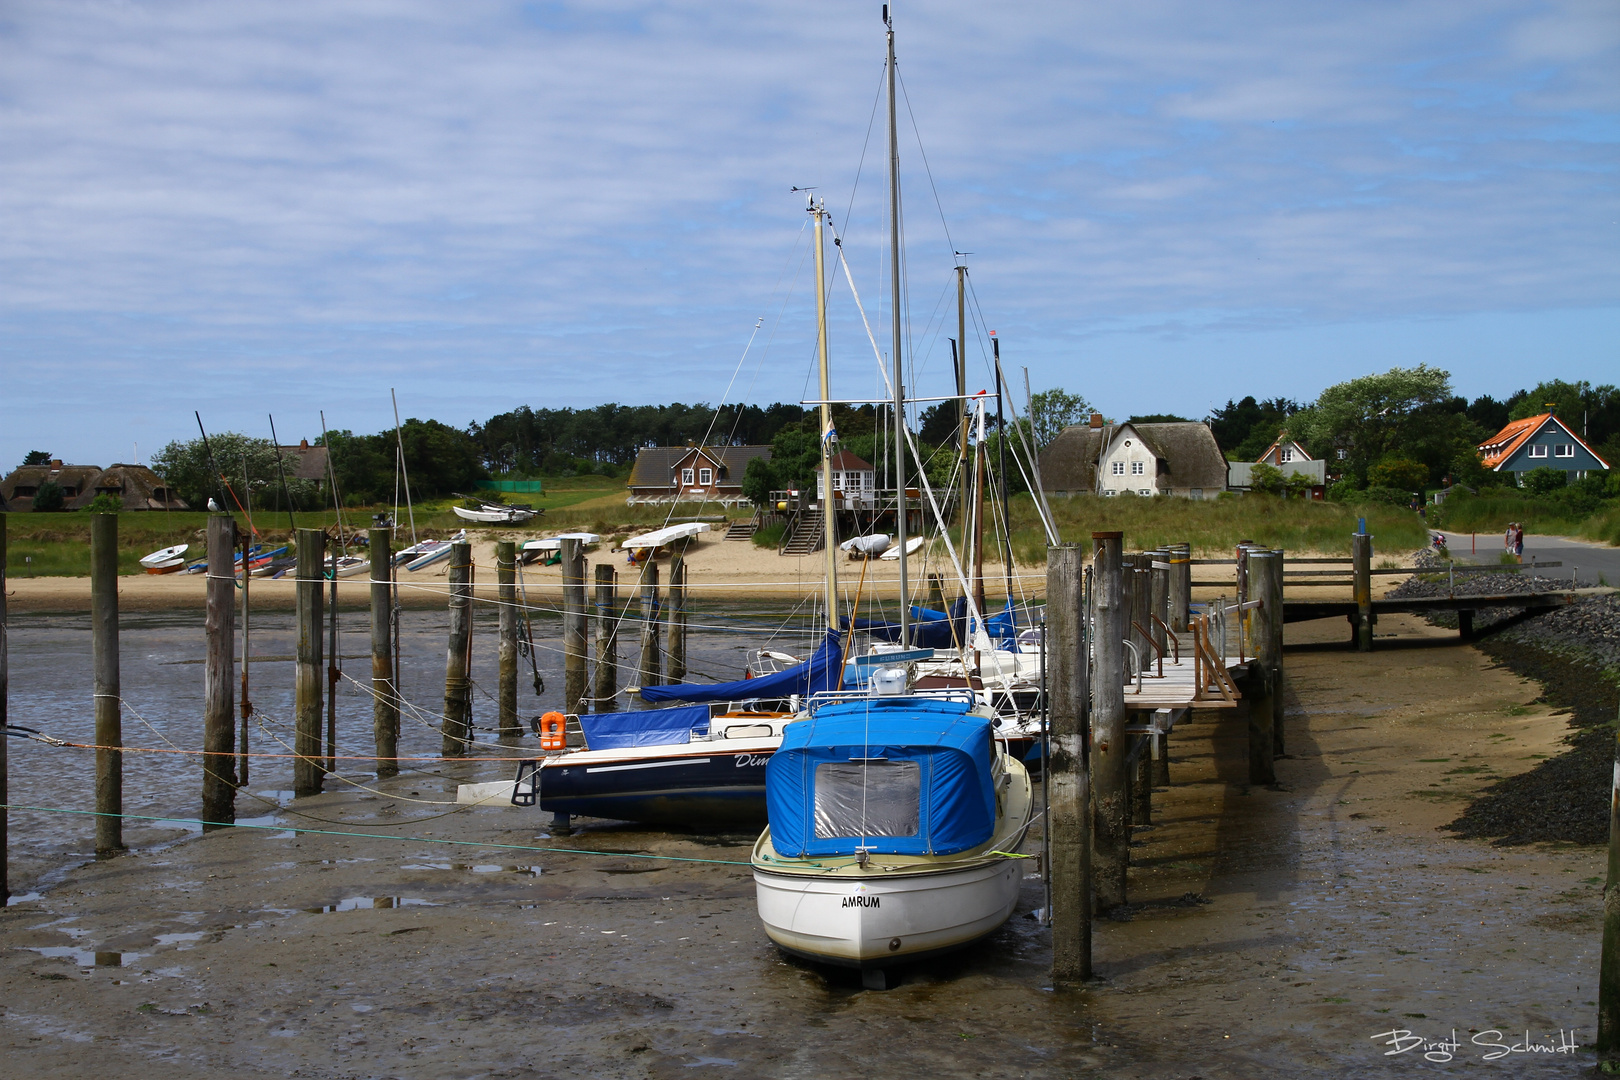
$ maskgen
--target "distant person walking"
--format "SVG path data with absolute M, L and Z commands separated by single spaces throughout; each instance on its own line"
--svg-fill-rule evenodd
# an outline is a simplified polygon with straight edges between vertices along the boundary
M 1524 531 L 1522 525 L 1516 523 L 1514 527 L 1514 536 L 1513 549 L 1518 562 L 1523 563 L 1524 539 Z

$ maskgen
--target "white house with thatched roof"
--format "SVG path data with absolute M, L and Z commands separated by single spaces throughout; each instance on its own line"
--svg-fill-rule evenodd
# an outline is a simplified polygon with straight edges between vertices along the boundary
M 1227 489 L 1227 464 L 1207 424 L 1195 422 L 1105 424 L 1100 414 L 1093 414 L 1089 424 L 1066 427 L 1041 455 L 1041 477 L 1047 494 L 1057 496 L 1088 494 L 1112 497 L 1128 493 L 1146 497 L 1169 495 L 1198 499 L 1210 498 Z

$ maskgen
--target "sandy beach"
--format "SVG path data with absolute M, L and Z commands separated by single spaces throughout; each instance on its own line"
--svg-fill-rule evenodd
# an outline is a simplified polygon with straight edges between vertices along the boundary
M 695 602 L 707 597 L 792 599 L 821 594 L 825 578 L 825 556 L 821 553 L 802 557 L 784 556 L 746 541 L 723 541 L 717 533 L 703 536 L 685 552 L 689 594 Z M 126 575 L 119 579 L 120 608 L 133 611 L 203 609 L 206 578 L 201 574 L 141 575 Z M 10 578 L 5 584 L 11 611 L 89 611 L 90 589 L 89 577 Z M 864 598 L 896 595 L 898 562 L 851 560 L 839 552 L 840 592 L 852 602 L 859 590 Z M 403 607 L 444 607 L 448 591 L 447 560 L 415 572 L 397 568 Z M 528 598 L 550 604 L 561 603 L 561 567 L 534 564 L 520 568 Z M 496 599 L 496 536 L 473 541 L 475 596 Z M 588 580 L 598 564 L 607 563 L 617 569 L 619 586 L 626 594 L 638 584 L 640 571 L 623 552 L 613 552 L 604 541 L 587 551 Z M 256 577 L 250 585 L 254 608 L 291 610 L 294 604 L 294 581 Z M 338 580 L 339 605 L 361 608 L 370 604 L 367 574 Z M 1013 593 L 1034 598 L 1044 596 L 1044 567 L 1017 566 Z M 943 554 L 925 561 L 915 555 L 910 561 L 910 574 L 938 573 L 955 578 Z M 1006 580 L 1000 562 L 986 561 L 987 595 L 1004 597 Z M 657 559 L 661 587 L 668 584 L 669 557 Z

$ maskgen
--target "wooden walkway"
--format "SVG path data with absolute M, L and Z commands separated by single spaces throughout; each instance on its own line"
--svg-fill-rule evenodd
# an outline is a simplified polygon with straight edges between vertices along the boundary
M 1146 664 L 1140 679 L 1133 676 L 1127 681 L 1123 703 L 1127 710 L 1183 710 L 1189 708 L 1235 708 L 1241 697 L 1235 682 L 1246 674 L 1248 658 L 1241 658 L 1234 653 L 1223 660 L 1219 655 L 1219 642 L 1204 642 L 1201 657 L 1195 655 L 1201 636 L 1190 632 L 1174 635 L 1175 646 L 1167 640 L 1167 656 L 1161 667 L 1156 660 Z M 1234 626 L 1231 637 L 1236 638 L 1237 630 Z

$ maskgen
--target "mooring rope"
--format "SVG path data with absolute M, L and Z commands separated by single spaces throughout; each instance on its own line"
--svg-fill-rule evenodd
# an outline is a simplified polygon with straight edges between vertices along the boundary
M 570 854 L 735 866 L 752 866 L 751 862 L 651 854 L 481 842 L 427 837 L 361 833 L 338 830 L 305 829 L 284 825 L 239 824 L 234 822 L 218 822 L 169 816 L 128 814 L 63 808 L 8 804 L 0 804 L 0 809 L 68 814 L 173 823 L 206 827 L 264 830 L 279 832 L 292 831 L 302 834 L 402 841 L 550 854 Z

